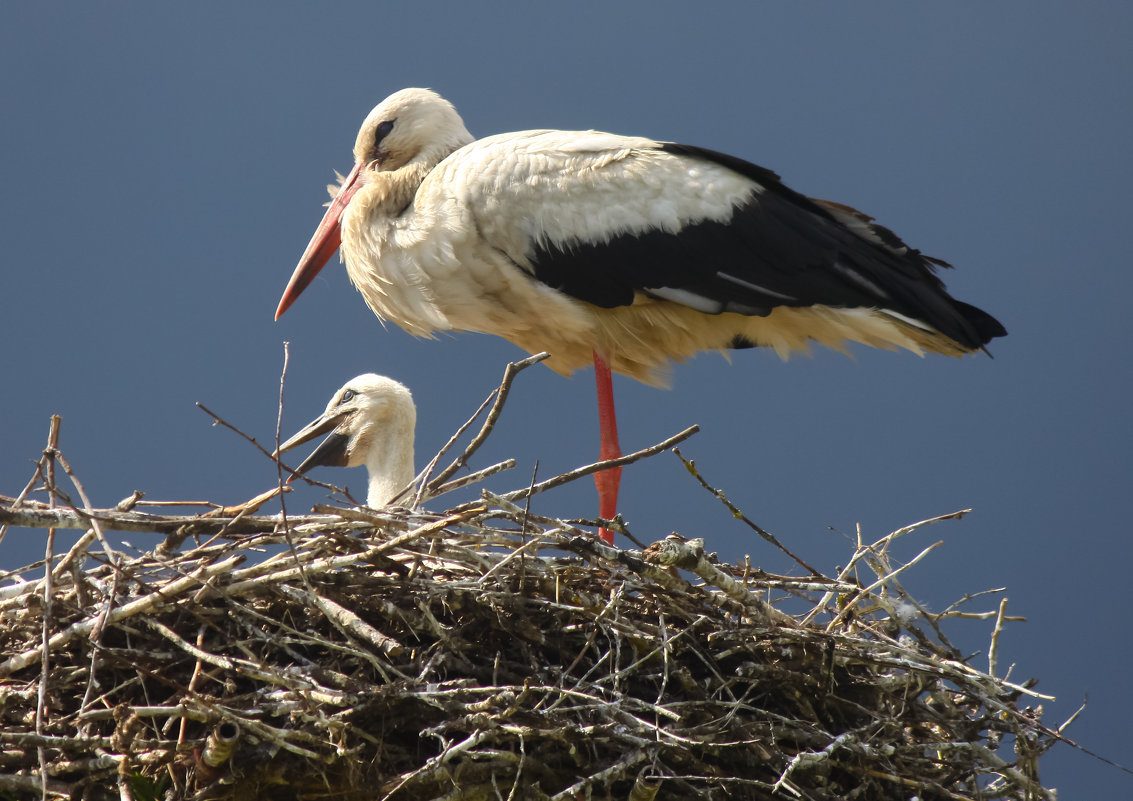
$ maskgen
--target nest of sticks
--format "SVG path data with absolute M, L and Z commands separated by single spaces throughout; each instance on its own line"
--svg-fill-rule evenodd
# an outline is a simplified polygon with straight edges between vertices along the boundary
M 266 497 L 200 514 L 169 515 L 137 511 L 138 493 L 112 509 L 93 509 L 57 444 L 57 420 L 33 480 L 17 498 L 0 497 L 0 524 L 46 529 L 48 559 L 8 573 L 0 594 L 0 798 L 247 799 L 577 799 L 581 798 L 888 799 L 1054 799 L 1037 778 L 1038 757 L 1060 738 L 1027 704 L 1036 692 L 993 674 L 1004 609 L 979 613 L 956 606 L 935 615 L 920 607 L 900 584 L 901 566 L 889 550 L 899 536 L 962 513 L 927 520 L 858 547 L 837 575 L 823 575 L 799 560 L 801 577 L 772 575 L 745 564 L 724 564 L 699 541 L 678 536 L 626 551 L 603 544 L 588 522 L 542 518 L 523 507 L 529 495 L 597 471 L 604 462 L 510 493 L 434 513 L 417 504 L 506 465 L 452 479 L 490 430 L 515 373 L 538 357 L 510 366 L 481 431 L 445 471 L 436 458 L 400 506 L 375 511 L 347 503 L 305 515 L 256 515 Z M 994 621 L 987 673 L 973 666 L 944 638 L 939 623 L 954 616 Z M 166 537 L 153 551 L 128 553 L 113 546 L 110 531 L 157 533 Z M 85 531 L 67 553 L 51 553 L 56 529 Z M 668 449 L 691 430 L 621 462 Z

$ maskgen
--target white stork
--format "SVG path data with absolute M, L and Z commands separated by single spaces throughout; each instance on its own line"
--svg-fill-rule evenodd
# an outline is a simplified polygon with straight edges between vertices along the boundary
M 300 475 L 317 466 L 367 467 L 369 478 L 367 506 L 379 508 L 393 501 L 414 479 L 414 443 L 416 408 L 409 389 L 395 380 L 374 374 L 365 374 L 352 379 L 337 391 L 322 414 L 281 445 L 277 453 L 283 453 L 325 433 L 330 432 L 320 445 L 295 469 L 294 474 Z
M 279 302 L 277 320 L 341 245 L 349 277 L 376 315 L 422 337 L 444 329 L 498 334 L 529 352 L 549 351 L 548 366 L 565 375 L 594 361 L 597 383 L 603 460 L 619 456 L 610 370 L 657 386 L 666 383 L 668 364 L 702 351 L 766 346 L 783 358 L 816 342 L 842 350 L 848 340 L 882 348 L 959 355 L 977 350 L 1006 331 L 993 317 L 948 295 L 934 271 L 945 264 L 905 245 L 895 234 L 849 206 L 805 197 L 782 184 L 774 172 L 732 156 L 697 147 L 591 131 L 531 130 L 474 139 L 451 104 L 427 89 L 404 89 L 386 98 L 365 118 L 354 147 L 355 165 L 338 189 Z M 596 474 L 602 518 L 615 515 L 620 470 Z

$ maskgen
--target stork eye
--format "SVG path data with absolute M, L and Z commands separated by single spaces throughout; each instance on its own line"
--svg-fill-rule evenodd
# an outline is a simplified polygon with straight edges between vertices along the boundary
M 375 134 L 374 145 L 378 146 L 382 141 L 392 130 L 396 121 L 397 120 L 388 120 L 382 122 L 377 126 Z
M 340 405 L 347 402 L 351 400 L 355 397 L 357 393 L 351 389 L 347 389 L 343 394 L 340 401 Z

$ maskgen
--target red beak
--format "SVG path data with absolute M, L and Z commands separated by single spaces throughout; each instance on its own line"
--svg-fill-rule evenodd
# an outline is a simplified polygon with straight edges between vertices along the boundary
M 275 314 L 277 321 L 311 282 L 341 245 L 341 217 L 354 194 L 359 187 L 358 178 L 362 165 L 357 163 L 344 180 L 297 265 L 281 298 Z

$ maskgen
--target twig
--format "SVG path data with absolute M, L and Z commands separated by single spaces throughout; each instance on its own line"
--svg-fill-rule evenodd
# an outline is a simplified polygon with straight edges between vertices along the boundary
M 55 457 L 59 462 L 78 493 L 83 503 L 84 510 L 89 516 L 92 511 L 92 505 L 82 485 L 61 452 L 56 452 Z M 91 516 L 91 529 L 102 545 L 107 562 L 117 571 L 120 560 L 117 554 L 107 540 L 102 530 L 100 523 L 95 517 Z
M 756 524 L 744 515 L 742 511 L 728 500 L 722 490 L 713 487 L 706 482 L 693 461 L 685 459 L 678 448 L 672 450 L 693 477 L 711 494 L 715 497 L 727 508 L 734 518 L 741 520 L 765 540 L 780 550 L 810 573 L 813 577 L 820 577 L 822 574 L 788 549 L 773 535 Z
M 197 658 L 187 688 L 188 693 L 193 694 L 197 693 L 204 662 L 202 658 Z M 189 719 L 183 717 L 180 721 L 177 740 L 178 748 L 183 745 L 188 727 Z M 196 647 L 203 650 L 206 628 L 203 623 L 198 629 L 196 641 Z
M 235 426 L 229 423 L 217 414 L 200 402 L 196 402 L 195 405 L 212 418 L 214 425 L 221 425 L 232 431 L 251 444 L 264 455 L 270 459 L 274 459 L 273 454 L 269 452 L 254 438 L 245 433 Z
M 173 601 L 176 596 L 201 582 L 209 576 L 226 571 L 239 562 L 240 558 L 234 557 L 221 563 L 201 567 L 191 575 L 171 582 L 163 588 L 162 593 L 144 596 L 111 611 L 106 618 L 107 623 L 116 623 L 131 616 L 152 611 Z M 52 636 L 47 645 L 47 652 L 56 651 L 76 637 L 87 636 L 92 632 L 98 620 L 96 616 L 87 618 Z M 0 664 L 0 677 L 4 677 L 39 661 L 44 650 L 38 647 L 10 657 Z
M 290 529 L 287 518 L 286 502 L 283 496 L 284 490 L 283 464 L 278 457 L 280 450 L 281 440 L 282 420 L 284 408 L 284 391 L 289 358 L 289 341 L 283 341 L 284 354 L 279 386 L 277 417 L 274 435 L 275 447 L 272 456 L 276 464 L 277 474 L 277 487 L 280 495 L 281 511 L 281 518 L 284 532 L 288 539 L 288 547 L 293 551 L 293 545 L 290 538 Z
M 112 509 L 94 509 L 89 513 L 75 509 L 15 509 L 0 507 L 0 520 L 12 525 L 31 528 L 50 528 L 87 530 L 95 518 L 109 531 L 175 534 L 187 526 L 194 532 L 205 534 L 216 534 L 227 531 L 228 535 L 274 533 L 282 523 L 280 516 L 245 516 L 238 523 L 232 518 L 211 518 L 203 516 L 154 515 L 136 512 L 117 512 Z M 291 528 L 332 524 L 341 521 L 341 516 L 317 515 L 289 516 Z
M 479 508 L 448 516 L 419 526 L 413 530 L 360 552 L 343 556 L 329 557 L 307 562 L 302 566 L 306 576 L 311 576 L 345 567 L 364 563 L 418 539 L 442 532 L 446 527 L 466 521 L 483 513 L 483 509 Z M 233 583 L 224 588 L 226 592 L 235 595 L 255 589 L 265 584 L 274 584 L 300 578 L 298 566 L 277 570 L 264 570 L 262 563 L 234 573 L 232 577 Z
M 859 543 L 852 558 L 836 577 L 839 582 L 844 581 L 853 574 L 859 562 L 873 554 L 886 550 L 893 541 L 924 526 L 947 520 L 959 520 L 972 509 L 964 509 L 955 512 L 930 518 L 898 529 L 886 535 L 869 546 L 862 545 L 859 533 Z M 802 624 L 807 624 L 816 616 L 821 613 L 835 596 L 835 592 L 827 592 L 803 619 Z
M 11 509 L 17 509 L 24 501 L 35 485 L 37 480 L 42 478 L 43 460 L 42 455 L 40 460 L 35 462 L 36 468 L 28 482 L 17 496 L 9 501 L 5 496 L 0 496 L 0 501 L 10 504 Z M 0 543 L 2 543 L 6 535 L 9 524 L 5 523 L 0 526 Z
M 1057 728 L 1058 733 L 1063 733 L 1085 709 L 1087 705 L 1087 703 L 1085 699 L 1076 711 L 1063 723 Z
M 993 677 L 996 675 L 997 667 L 999 644 L 999 639 L 1003 626 L 1008 599 L 1004 597 L 1000 601 L 993 630 L 991 637 L 991 641 L 988 653 L 988 674 Z
M 106 619 L 112 609 L 119 587 L 121 576 L 121 571 L 116 570 L 113 574 L 110 591 L 106 593 L 102 606 L 95 620 L 90 636 L 92 646 L 88 680 L 79 707 L 80 714 L 87 709 L 92 699 L 96 682 L 98 659 L 101 652 L 102 637 L 105 630 Z
M 54 552 L 55 528 L 48 528 L 44 564 L 43 593 L 43 613 L 41 629 L 41 668 L 37 702 L 35 712 L 35 729 L 37 734 L 42 735 L 46 708 L 48 684 L 50 675 L 50 653 L 49 649 L 54 595 L 52 564 Z M 61 420 L 60 415 L 52 415 L 50 424 L 48 444 L 42 455 L 45 461 L 50 504 L 54 504 L 55 466 L 55 459 L 58 454 L 59 431 Z M 48 778 L 46 751 L 41 744 L 37 746 L 41 781 L 42 779 L 41 798 L 46 801 L 48 793 L 47 786 Z
M 871 595 L 877 588 L 885 585 L 898 575 L 919 562 L 930 552 L 944 543 L 938 540 L 924 549 L 907 563 L 896 569 L 882 575 L 874 582 L 865 588 L 858 590 L 856 594 L 846 601 L 838 614 L 826 627 L 827 632 L 831 631 L 844 621 L 860 600 L 872 597 L 876 601 L 881 600 Z M 892 615 L 896 620 L 898 615 Z
M 516 362 L 509 363 L 500 384 L 494 392 L 495 400 L 480 430 L 465 449 L 463 453 L 433 479 L 428 481 L 428 469 L 421 482 L 428 492 L 432 493 L 460 468 L 467 464 L 468 459 L 475 453 L 491 433 L 502 411 L 515 377 L 523 370 L 548 358 L 550 354 L 542 352 Z M 491 398 L 492 393 L 472 418 L 463 426 L 438 455 L 437 460 L 476 418 Z M 413 505 L 419 505 L 423 497 L 420 489 Z
M 726 595 L 752 612 L 757 623 L 761 625 L 776 625 L 793 627 L 797 625 L 793 618 L 775 609 L 741 583 L 712 565 L 706 557 L 703 538 L 687 539 L 678 535 L 670 535 L 665 540 L 655 543 L 646 550 L 642 557 L 649 563 L 686 570 L 694 573 L 710 585 L 719 588 Z
M 622 777 L 633 767 L 643 761 L 646 755 L 643 750 L 634 750 L 618 761 L 601 771 L 595 773 L 573 784 L 562 791 L 551 797 L 550 801 L 565 801 L 576 798 L 585 797 L 588 788 Z
M 516 501 L 554 488 L 600 471 L 629 464 L 664 451 L 687 439 L 699 431 L 699 426 L 694 425 L 681 432 L 657 444 L 618 458 L 601 461 L 575 469 L 521 490 L 512 491 L 501 496 L 505 500 Z
M 448 482 L 436 488 L 429 496 L 434 498 L 478 482 L 495 474 L 515 468 L 516 459 L 508 459 L 490 466 L 479 470 L 457 479 Z
M 411 505 L 416 509 L 425 499 L 432 472 L 443 457 L 483 412 L 498 393 L 498 389 L 494 389 L 465 423 L 460 426 L 457 430 L 432 458 L 429 462 L 408 487 L 396 496 L 394 500 L 400 499 L 410 488 L 414 488 L 414 495 Z
M 394 639 L 384 634 L 360 618 L 357 614 L 328 598 L 315 592 L 282 585 L 279 589 L 286 594 L 303 602 L 317 607 L 343 631 L 368 642 L 377 648 L 382 655 L 391 657 L 400 655 L 404 650 L 403 646 Z

